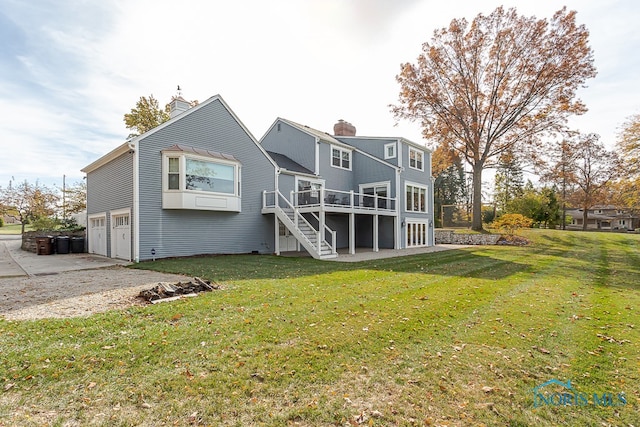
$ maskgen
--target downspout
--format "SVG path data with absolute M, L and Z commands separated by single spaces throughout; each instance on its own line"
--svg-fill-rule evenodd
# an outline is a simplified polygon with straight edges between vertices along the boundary
M 396 204 L 397 222 L 396 229 L 397 249 L 404 248 L 404 243 L 402 225 L 403 221 L 401 207 L 404 194 L 402 190 L 401 183 L 401 173 L 403 169 L 402 164 L 403 148 L 401 139 L 398 139 L 397 142 L 396 153 L 398 161 L 398 168 L 396 168 Z
M 402 231 L 402 225 L 403 221 L 401 215 L 401 211 L 400 207 L 402 202 L 402 198 L 404 194 L 401 191 L 401 169 L 396 168 L 395 190 L 396 198 L 396 222 L 395 220 L 396 228 L 396 240 L 395 249 L 399 249 L 403 248 Z
M 277 214 L 278 213 L 274 213 L 274 252 L 276 255 L 280 255 L 281 249 L 280 251 L 279 232 L 279 220 Z M 275 165 L 274 170 L 274 180 L 275 178 L 274 187 L 275 191 L 274 194 L 274 205 L 277 210 L 279 206 L 279 178 L 281 171 L 279 167 Z
M 133 177 L 133 200 L 132 204 L 133 214 L 133 260 L 136 264 L 140 262 L 139 251 L 139 217 L 140 219 L 139 210 L 139 153 L 137 147 L 137 143 L 131 140 L 127 141 L 129 148 L 133 153 L 133 169 L 132 173 Z
M 316 144 L 315 145 L 315 163 L 314 168 L 315 166 L 315 172 L 314 170 L 315 175 L 320 176 L 320 158 L 319 160 L 320 154 L 320 140 L 317 136 L 315 139 Z
M 429 222 L 429 239 L 428 246 L 435 246 L 435 213 L 434 211 L 435 207 L 434 205 L 435 179 L 432 174 L 432 153 L 433 152 L 429 151 L 429 168 L 428 175 L 430 178 L 431 182 L 428 193 L 424 196 L 428 197 L 428 208 L 431 213 L 431 218 Z

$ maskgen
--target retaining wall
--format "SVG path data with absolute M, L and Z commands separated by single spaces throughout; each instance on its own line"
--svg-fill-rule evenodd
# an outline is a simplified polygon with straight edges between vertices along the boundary
M 500 235 L 492 234 L 477 234 L 455 233 L 454 230 L 436 229 L 435 232 L 435 244 L 449 244 L 472 245 L 496 245 L 501 236 Z

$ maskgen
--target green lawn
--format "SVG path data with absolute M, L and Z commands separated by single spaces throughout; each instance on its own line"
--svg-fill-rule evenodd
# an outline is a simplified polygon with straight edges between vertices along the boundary
M 270 256 L 220 256 L 142 263 L 137 267 L 192 274 L 219 282 L 224 289 L 189 299 L 75 319 L 26 322 L 0 321 L 0 425 L 127 425 L 406 426 L 420 425 L 477 426 L 580 425 L 621 426 L 640 425 L 640 235 L 532 230 L 526 234 L 534 242 L 528 247 L 483 247 L 352 264 Z M 551 379 L 572 383 L 572 392 L 553 384 L 539 390 L 549 404 L 534 395 L 533 389 Z M 553 405 L 562 401 L 577 403 L 572 405 Z
M 20 224 L 6 224 L 1 227 L 0 228 L 0 235 L 17 235 L 21 234 L 22 230 L 21 227 L 23 226 Z M 30 231 L 31 229 L 29 225 L 27 225 L 25 229 L 25 231 Z

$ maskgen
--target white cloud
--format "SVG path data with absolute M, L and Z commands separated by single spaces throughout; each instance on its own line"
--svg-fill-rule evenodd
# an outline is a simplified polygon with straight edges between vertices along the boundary
M 395 79 L 400 63 L 413 61 L 436 29 L 447 26 L 451 19 L 489 13 L 496 7 L 493 1 L 470 1 L 438 3 L 416 0 L 389 1 L 385 0 L 280 0 L 200 1 L 113 0 L 100 2 L 4 1 L 0 18 L 0 36 L 13 42 L 0 52 L 0 113 L 3 119 L 0 129 L 3 153 L 0 157 L 0 185 L 5 185 L 11 175 L 46 181 L 61 181 L 62 174 L 81 177 L 80 169 L 121 143 L 128 133 L 122 119 L 140 97 L 152 94 L 163 103 L 169 100 L 180 83 L 185 97 L 202 101 L 215 94 L 221 94 L 258 139 L 278 115 L 328 131 L 338 118 L 351 121 L 362 135 L 398 135 L 421 141 L 419 125 L 403 122 L 396 127 L 388 106 L 399 96 Z M 638 90 L 634 80 L 639 73 L 640 60 L 635 58 L 640 42 L 633 22 L 639 6 L 628 1 L 602 2 L 569 0 L 568 8 L 578 10 L 578 21 L 588 26 L 600 75 L 579 93 L 591 112 L 573 122 L 584 131 L 601 133 L 603 141 L 612 141 L 617 126 L 638 108 Z M 560 7 L 555 0 L 519 1 L 504 1 L 505 7 L 515 6 L 520 13 L 547 18 Z

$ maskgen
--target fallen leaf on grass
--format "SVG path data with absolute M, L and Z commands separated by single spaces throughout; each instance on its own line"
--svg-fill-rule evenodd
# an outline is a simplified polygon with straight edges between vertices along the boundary
M 545 348 L 541 347 L 538 347 L 534 346 L 533 349 L 535 349 L 544 354 L 550 354 L 551 352 Z

